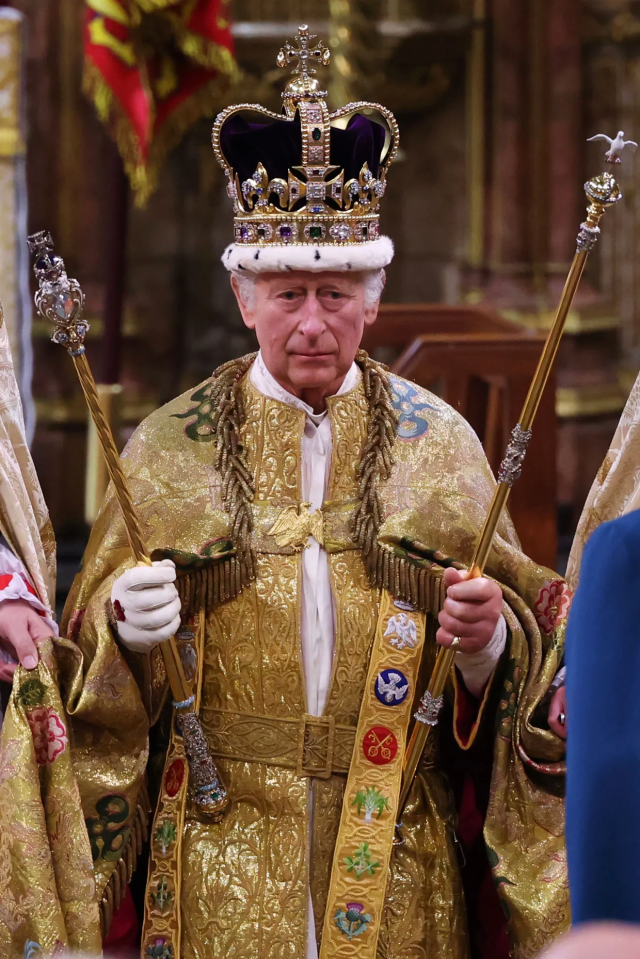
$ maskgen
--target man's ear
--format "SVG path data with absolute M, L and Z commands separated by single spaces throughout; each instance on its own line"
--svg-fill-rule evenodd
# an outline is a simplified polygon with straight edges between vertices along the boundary
M 370 326 L 376 321 L 378 314 L 380 303 L 380 299 L 386 283 L 386 272 L 382 269 L 382 288 L 381 295 L 375 303 L 365 308 L 364 321 L 365 326 Z
M 243 321 L 246 327 L 250 329 L 255 329 L 255 319 L 251 307 L 242 296 L 241 286 L 236 276 L 230 275 L 230 283 L 234 292 Z

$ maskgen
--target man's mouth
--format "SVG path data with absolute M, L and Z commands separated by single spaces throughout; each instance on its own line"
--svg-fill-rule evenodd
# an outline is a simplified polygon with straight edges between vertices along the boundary
M 327 358 L 331 358 L 335 355 L 333 353 L 325 352 L 297 352 L 292 354 L 302 359 L 312 359 Z

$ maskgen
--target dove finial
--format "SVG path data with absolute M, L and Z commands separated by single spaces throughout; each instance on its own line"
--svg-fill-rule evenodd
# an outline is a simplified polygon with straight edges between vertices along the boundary
M 638 145 L 634 140 L 624 140 L 624 131 L 618 131 L 616 138 L 611 138 L 604 134 L 598 134 L 592 137 L 588 138 L 587 142 L 598 141 L 600 140 L 608 142 L 609 148 L 605 154 L 606 161 L 611 164 L 621 163 L 621 155 L 625 147 L 629 147 L 634 153 Z

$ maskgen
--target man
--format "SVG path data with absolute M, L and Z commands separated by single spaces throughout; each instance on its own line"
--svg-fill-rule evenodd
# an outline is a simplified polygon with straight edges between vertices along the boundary
M 221 114 L 214 128 L 214 151 L 226 171 L 236 216 L 236 241 L 223 254 L 245 323 L 256 332 L 261 352 L 223 365 L 205 382 L 145 420 L 126 449 L 125 466 L 155 565 L 134 568 L 115 501 L 107 498 L 67 605 L 64 625 L 83 653 L 82 729 L 74 728 L 78 778 L 106 919 L 125 888 L 117 860 L 132 844 L 128 833 L 147 766 L 157 790 L 142 942 L 144 955 L 161 959 L 257 959 L 365 956 L 507 957 L 510 948 L 489 865 L 508 921 L 513 956 L 533 956 L 568 923 L 561 800 L 556 796 L 563 746 L 533 715 L 558 666 L 567 604 L 563 583 L 522 556 L 509 519 L 503 519 L 489 566 L 493 577 L 468 581 L 459 566 L 468 563 L 495 484 L 476 437 L 461 417 L 433 395 L 389 373 L 357 350 L 365 325 L 374 322 L 393 244 L 379 234 L 378 207 L 397 146 L 396 120 L 377 104 L 329 114 L 308 63 L 327 56 L 300 28 L 298 76 L 287 86 L 283 118 L 253 107 L 250 122 L 234 107 Z M 191 807 L 181 736 L 172 725 L 158 778 L 148 757 L 148 726 L 172 719 L 160 646 L 174 633 L 207 740 L 232 799 L 221 822 L 208 822 Z M 457 673 L 403 814 L 402 844 L 392 847 L 408 726 L 440 645 L 457 647 Z M 461 870 L 456 850 L 462 841 L 469 862 Z M 295 52 L 286 44 L 283 63 Z

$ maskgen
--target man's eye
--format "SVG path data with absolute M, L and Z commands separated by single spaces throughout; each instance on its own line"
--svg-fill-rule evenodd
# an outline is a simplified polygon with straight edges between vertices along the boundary
M 289 290 L 284 292 L 280 295 L 286 300 L 291 301 L 298 297 L 298 292 Z
M 327 295 L 333 300 L 337 300 L 341 298 L 342 298 L 342 293 L 338 291 L 334 290 L 329 290 L 331 291 L 327 291 Z

